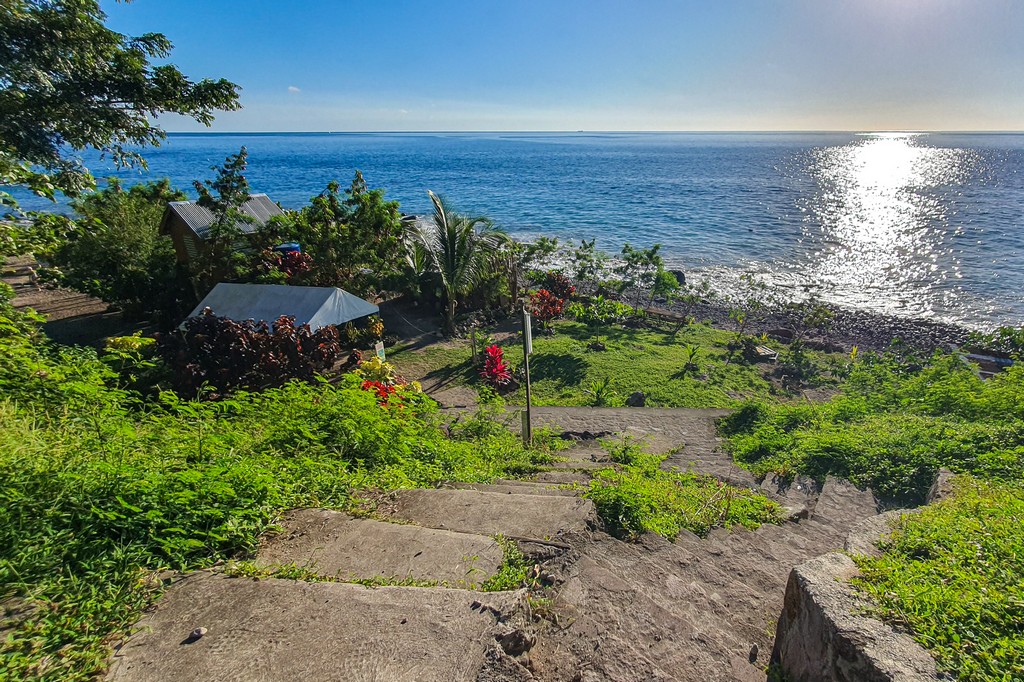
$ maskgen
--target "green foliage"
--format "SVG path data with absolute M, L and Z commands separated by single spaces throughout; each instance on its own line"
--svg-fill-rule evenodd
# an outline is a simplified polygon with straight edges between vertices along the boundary
M 899 520 L 892 534 L 879 543 L 884 554 L 879 558 L 855 557 L 862 574 L 855 583 L 873 598 L 881 618 L 899 627 L 908 629 L 916 640 L 935 655 L 940 667 L 962 682 L 999 682 L 1024 678 L 1024 633 L 1021 628 L 1024 588 L 1021 578 L 1021 559 L 1024 554 L 1024 490 L 1018 485 L 991 485 L 967 478 L 958 479 L 954 496 Z
M 548 263 L 551 257 L 559 251 L 559 239 L 542 236 L 533 241 L 522 241 L 510 240 L 500 249 L 500 265 L 508 279 L 508 290 L 514 305 L 521 295 L 527 280 L 535 270 Z
M 655 273 L 651 289 L 651 297 L 652 301 L 656 297 L 662 297 L 672 300 L 680 288 L 679 283 L 675 275 L 659 266 Z
M 514 540 L 499 535 L 494 538 L 503 549 L 503 559 L 498 572 L 484 581 L 481 588 L 484 592 L 515 590 L 530 584 L 529 575 L 530 571 L 533 567 L 526 559 Z
M 14 256 L 28 254 L 33 254 L 42 258 L 49 258 L 53 252 L 73 236 L 77 224 L 66 216 L 46 213 L 30 213 L 27 220 L 0 220 L 0 256 Z M 3 192 L 0 192 L 0 206 L 4 205 L 2 199 Z
M 609 259 L 608 255 L 603 251 L 596 249 L 596 238 L 589 241 L 581 240 L 580 246 L 570 252 L 570 266 L 574 279 L 582 285 L 596 286 L 603 280 L 607 273 L 607 263 Z
M 585 391 L 593 397 L 593 406 L 598 407 L 604 407 L 609 405 L 616 395 L 611 386 L 611 381 L 610 377 L 604 377 L 590 383 L 589 388 Z
M 173 46 L 163 34 L 149 33 L 136 37 L 120 34 L 103 25 L 106 18 L 97 0 L 9 0 L 0 13 L 0 185 L 23 185 L 51 199 L 58 190 L 71 196 L 92 186 L 92 178 L 74 153 L 90 146 L 110 155 L 118 165 L 142 162 L 140 154 L 130 148 L 159 144 L 166 134 L 151 121 L 161 113 L 178 113 L 209 126 L 215 110 L 239 109 L 237 86 L 225 80 L 192 82 L 174 66 L 165 62 Z
M 486 276 L 494 273 L 492 268 L 500 256 L 500 250 L 508 240 L 504 234 L 494 229 L 490 220 L 482 216 L 471 216 L 456 212 L 444 198 L 429 192 L 434 209 L 432 229 L 418 231 L 413 235 L 429 258 L 432 270 L 438 276 L 445 300 L 445 325 L 447 333 L 453 333 L 455 326 L 455 313 L 461 299 L 471 292 Z
M 664 456 L 643 453 L 635 442 L 612 446 L 612 453 L 623 463 L 620 468 L 600 470 L 583 496 L 592 500 L 606 525 L 619 534 L 630 536 L 653 532 L 672 540 L 685 530 L 704 537 L 714 527 L 738 524 L 753 529 L 764 523 L 773 523 L 782 520 L 781 508 L 777 504 L 758 494 L 724 484 L 714 478 L 676 470 L 665 471 L 659 468 Z
M 189 569 L 253 552 L 259 537 L 283 510 L 299 506 L 348 507 L 361 489 L 435 486 L 445 481 L 483 482 L 533 471 L 551 455 L 523 447 L 518 437 L 483 413 L 457 428 L 444 429 L 436 405 L 418 393 L 401 394 L 402 408 L 381 408 L 373 392 L 361 390 L 359 377 L 345 378 L 340 385 L 292 383 L 258 393 L 241 392 L 218 402 L 186 401 L 167 391 L 154 403 L 143 403 L 134 392 L 118 388 L 120 376 L 91 350 L 54 347 L 38 332 L 38 317 L 11 309 L 9 287 L 0 294 L 0 602 L 24 605 L 24 617 L 5 624 L 5 639 L 0 645 L 1 677 L 15 679 L 88 680 L 102 672 L 108 661 L 110 638 L 122 635 L 161 588 L 153 573 L 165 568 Z M 143 344 L 124 339 L 111 342 L 110 354 L 143 352 Z
M 77 199 L 71 204 L 79 214 L 77 228 L 63 244 L 53 252 L 52 261 L 60 270 L 60 283 L 119 306 L 132 316 L 156 311 L 174 320 L 193 306 L 195 301 L 187 275 L 178 267 L 172 241 L 159 233 L 159 225 L 168 201 L 185 200 L 186 194 L 171 188 L 168 179 L 135 185 L 126 190 L 116 178 L 110 178 L 105 188 Z
M 641 289 L 653 289 L 656 282 L 657 273 L 663 270 L 664 262 L 659 253 L 662 244 L 655 244 L 651 247 L 646 249 L 639 249 L 632 247 L 628 241 L 623 247 L 621 253 L 622 263 L 614 269 L 619 276 L 623 290 L 635 289 L 635 307 L 639 307 L 641 300 Z
M 880 358 L 868 356 L 855 363 L 845 384 L 843 394 L 823 404 L 748 404 L 722 422 L 721 428 L 730 438 L 730 448 L 736 460 L 756 473 L 805 474 L 821 478 L 831 473 L 871 487 L 881 496 L 907 503 L 920 502 L 939 467 L 991 478 L 1010 480 L 1024 479 L 1024 366 L 1017 366 L 984 382 L 954 356 L 937 356 L 920 371 L 911 371 L 892 356 Z
M 1024 356 L 1024 327 L 1008 327 L 1004 326 L 991 333 L 986 333 L 975 331 L 970 333 L 967 346 L 972 349 L 984 353 L 993 353 L 1010 357 Z
M 216 175 L 212 180 L 194 181 L 193 185 L 198 194 L 197 204 L 209 210 L 214 216 L 213 222 L 207 230 L 200 253 L 190 264 L 194 276 L 210 288 L 217 282 L 225 280 L 245 280 L 254 268 L 254 252 L 249 242 L 243 235 L 242 226 L 256 219 L 240 210 L 250 196 L 248 181 L 244 174 L 247 168 L 247 149 L 243 146 L 238 153 L 228 156 L 222 166 L 211 166 Z
M 350 186 L 343 194 L 339 184 L 333 181 L 317 196 L 298 212 L 291 212 L 269 224 L 261 236 L 266 246 L 271 247 L 284 241 L 297 241 L 311 258 L 311 269 L 301 279 L 302 284 L 313 286 L 337 286 L 362 296 L 396 285 L 406 264 L 403 243 L 406 229 L 401 217 L 398 202 L 385 200 L 383 189 L 368 189 L 361 172 L 357 170 Z M 416 256 L 414 249 L 409 255 Z

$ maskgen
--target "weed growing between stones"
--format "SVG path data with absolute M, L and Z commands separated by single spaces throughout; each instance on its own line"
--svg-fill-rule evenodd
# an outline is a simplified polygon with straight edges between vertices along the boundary
M 614 533 L 629 537 L 652 531 L 672 541 L 684 530 L 704 537 L 716 526 L 728 527 L 737 524 L 753 529 L 764 523 L 776 523 L 782 520 L 782 509 L 778 504 L 755 492 L 727 485 L 714 478 L 676 470 L 664 470 L 659 467 L 666 456 L 644 453 L 638 443 L 625 440 L 620 444 L 614 443 L 608 446 L 613 460 L 620 463 L 620 467 L 599 470 L 583 495 L 593 501 L 602 520 Z

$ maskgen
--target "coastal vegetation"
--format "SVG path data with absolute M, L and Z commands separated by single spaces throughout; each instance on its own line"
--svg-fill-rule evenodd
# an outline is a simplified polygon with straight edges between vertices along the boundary
M 122 635 L 164 587 L 163 573 L 246 559 L 284 510 L 307 505 L 372 514 L 380 492 L 527 476 L 552 463 L 563 441 L 542 430 L 528 447 L 512 432 L 499 403 L 524 403 L 522 338 L 514 314 L 526 307 L 538 323 L 530 362 L 534 405 L 736 408 L 719 426 L 734 460 L 757 476 L 844 478 L 873 489 L 887 505 L 919 505 L 940 467 L 961 474 L 953 497 L 903 519 L 882 544 L 882 557 L 857 559 L 863 574 L 859 582 L 880 616 L 908 630 L 961 680 L 1000 681 L 1024 675 L 1024 642 L 1020 630 L 1024 541 L 1024 366 L 1018 364 L 985 381 L 955 352 L 915 355 L 903 344 L 875 353 L 827 342 L 833 312 L 812 295 L 799 302 L 782 301 L 751 275 L 730 298 L 665 267 L 660 245 L 624 246 L 614 258 L 594 242 L 513 241 L 483 216 L 462 213 L 432 192 L 430 220 L 415 222 L 357 171 L 347 188 L 335 180 L 305 204 L 243 236 L 241 206 L 250 195 L 244 147 L 191 187 L 215 218 L 204 254 L 183 266 L 159 226 L 167 203 L 188 196 L 165 180 L 126 187 L 111 178 L 101 190 L 73 153 L 91 147 L 126 165 L 145 163 L 135 148 L 159 143 L 164 135 L 151 116 L 174 112 L 208 124 L 214 111 L 238 108 L 237 86 L 225 80 L 192 81 L 165 60 L 172 46 L 160 33 L 130 38 L 107 29 L 99 3 L 15 0 L 0 17 L 0 185 L 20 185 L 44 196 L 72 196 L 73 217 L 42 214 L 0 224 L 3 255 L 34 254 L 49 265 L 42 279 L 106 300 L 130 319 L 172 329 L 215 281 L 342 287 L 365 298 L 400 301 L 439 319 L 447 339 L 424 349 L 392 346 L 389 363 L 360 353 L 385 336 L 382 321 L 314 332 L 285 317 L 270 324 L 234 322 L 208 313 L 186 323 L 181 333 L 106 339 L 98 349 L 57 345 L 45 337 L 37 314 L 13 309 L 9 287 L 0 290 L 0 678 L 86 681 L 104 672 L 112 639 Z M 783 510 L 761 495 L 665 465 L 666 457 L 627 441 L 608 444 L 612 463 L 577 488 L 597 509 L 608 529 L 627 539 L 652 531 L 672 540 L 685 532 L 706 536 L 713 527 L 780 522 Z M 452 419 L 403 374 L 476 391 L 482 408 Z M 968 349 L 1011 359 L 1024 353 L 1024 329 L 970 334 Z M 484 589 L 508 589 L 528 584 L 530 567 L 514 543 L 502 538 L 506 561 Z M 284 242 L 298 242 L 302 253 L 274 250 Z M 770 314 L 786 322 L 782 331 L 766 324 Z M 695 319 L 708 310 L 718 314 L 714 324 Z
M 862 574 L 857 583 L 874 601 L 879 616 L 911 632 L 915 639 L 935 655 L 941 667 L 963 682 L 990 682 L 1019 679 L 1024 672 L 1024 639 L 1021 635 L 1021 610 L 1024 605 L 1024 584 L 1021 580 L 1021 558 L 1024 554 L 1024 491 L 1019 484 L 988 483 L 966 477 L 957 480 L 953 496 L 902 518 L 881 545 L 885 553 L 879 558 L 855 557 Z
M 215 111 L 239 109 L 238 86 L 224 79 L 192 81 L 175 66 L 166 62 L 173 44 L 160 32 L 128 37 L 105 26 L 106 17 L 97 0 L 54 1 L 11 0 L 0 14 L 0 149 L 0 185 L 22 185 L 43 196 L 53 197 L 58 190 L 71 197 L 94 186 L 94 179 L 75 154 L 87 147 L 105 152 L 119 165 L 144 164 L 141 154 L 133 148 L 159 144 L 166 135 L 152 120 L 161 113 L 177 113 L 209 126 Z M 0 205 L 14 204 L 9 194 L 0 192 Z
M 820 479 L 833 474 L 871 488 L 878 494 L 895 502 L 919 505 L 939 468 L 1004 481 L 1024 481 L 1024 367 L 1017 365 L 991 379 L 983 380 L 958 358 L 951 355 L 937 355 L 922 366 L 890 353 L 882 356 L 866 355 L 855 362 L 841 394 L 826 402 L 782 404 L 757 401 L 748 403 L 722 421 L 722 431 L 730 437 L 730 447 L 736 460 L 758 474 L 805 475 Z

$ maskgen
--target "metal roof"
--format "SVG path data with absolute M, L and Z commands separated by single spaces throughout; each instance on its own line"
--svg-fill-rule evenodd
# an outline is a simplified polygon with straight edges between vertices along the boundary
M 249 198 L 240 208 L 240 212 L 253 218 L 254 222 L 239 221 L 236 225 L 243 234 L 250 234 L 267 223 L 272 216 L 283 215 L 283 210 L 265 194 L 251 194 Z M 180 217 L 200 239 L 205 239 L 210 227 L 215 222 L 215 216 L 211 211 L 193 201 L 177 201 L 168 203 L 168 209 Z

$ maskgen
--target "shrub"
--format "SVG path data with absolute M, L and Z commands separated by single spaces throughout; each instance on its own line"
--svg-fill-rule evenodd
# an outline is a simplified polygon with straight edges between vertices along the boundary
M 126 190 L 113 177 L 106 188 L 77 200 L 72 205 L 81 216 L 76 222 L 77 227 L 52 255 L 53 263 L 59 267 L 60 283 L 124 308 L 130 316 L 157 312 L 169 320 L 175 319 L 196 304 L 187 274 L 179 267 L 171 240 L 159 234 L 159 226 L 167 202 L 186 198 L 184 194 L 172 188 L 167 180 L 135 185 Z
M 497 345 L 492 345 L 485 348 L 485 359 L 484 366 L 480 373 L 481 377 L 492 386 L 502 386 L 508 384 L 511 380 L 511 372 L 504 360 L 503 349 Z
M 561 315 L 566 301 L 545 289 L 541 289 L 536 292 L 530 294 L 530 308 L 532 313 L 543 327 Z
M 556 297 L 565 301 L 570 300 L 574 295 L 576 289 L 569 278 L 557 271 L 549 271 L 545 273 L 543 281 L 543 288 Z
M 214 315 L 210 309 L 205 309 L 199 316 L 186 320 L 183 330 L 163 334 L 158 337 L 159 354 L 171 370 L 175 388 L 184 395 L 194 396 L 207 387 L 220 394 L 241 388 L 258 389 L 281 385 L 293 378 L 311 382 L 317 374 L 329 370 L 341 356 L 342 350 L 337 329 L 332 326 L 322 328 L 313 333 L 307 325 L 296 326 L 294 318 L 282 316 L 271 325 L 250 320 L 241 322 Z
M 970 333 L 967 346 L 971 349 L 984 353 L 990 353 L 1007 357 L 1024 356 L 1024 327 L 1017 328 L 1004 326 L 989 334 L 976 331 Z

